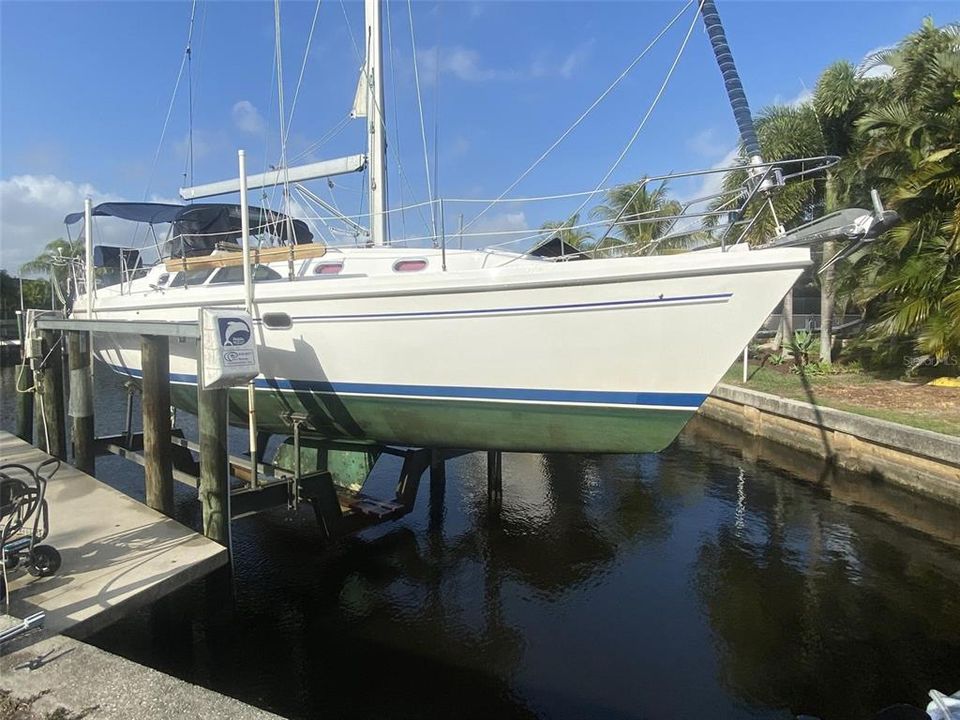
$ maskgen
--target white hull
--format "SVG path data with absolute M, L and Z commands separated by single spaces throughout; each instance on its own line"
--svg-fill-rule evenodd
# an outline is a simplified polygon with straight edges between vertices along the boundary
M 518 258 L 498 267 L 481 267 L 505 260 L 485 253 L 448 253 L 448 273 L 432 267 L 414 274 L 389 271 L 395 258 L 416 256 L 439 265 L 439 252 L 367 249 L 346 254 L 343 275 L 313 276 L 311 270 L 319 261 L 304 261 L 296 281 L 276 280 L 255 285 L 254 319 L 281 312 L 290 318 L 290 327 L 274 329 L 259 321 L 255 330 L 262 372 L 258 382 L 266 403 L 260 418 L 265 428 L 281 433 L 285 426 L 277 408 L 308 412 L 319 434 L 384 443 L 507 449 L 627 452 L 658 449 L 669 442 L 710 391 L 809 262 L 809 251 L 798 249 L 676 255 L 558 263 Z M 196 320 L 199 306 L 243 307 L 243 286 L 237 284 L 155 289 L 157 268 L 122 294 L 102 288 L 97 294 L 94 317 L 129 320 L 133 334 L 138 320 Z M 136 335 L 106 338 L 96 349 L 99 360 L 137 377 L 141 366 Z M 190 386 L 196 379 L 196 343 L 171 343 L 170 367 L 174 382 Z M 79 298 L 75 315 L 84 318 L 85 298 Z M 274 268 L 286 274 L 286 263 Z

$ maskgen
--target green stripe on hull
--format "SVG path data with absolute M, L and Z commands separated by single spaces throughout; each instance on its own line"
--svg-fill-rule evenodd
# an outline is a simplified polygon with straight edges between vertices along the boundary
M 657 452 L 670 444 L 695 412 L 689 410 L 504 403 L 442 399 L 416 399 L 321 395 L 310 392 L 256 390 L 256 405 L 258 428 L 272 433 L 289 435 L 293 430 L 282 418 L 292 413 L 305 414 L 316 429 L 315 435 L 326 439 L 363 441 L 379 444 L 500 450 L 524 452 L 565 452 L 620 453 Z M 243 426 L 247 421 L 247 392 L 245 388 L 232 388 L 230 394 L 230 423 Z M 194 413 L 197 405 L 193 386 L 173 385 L 171 391 L 174 404 Z

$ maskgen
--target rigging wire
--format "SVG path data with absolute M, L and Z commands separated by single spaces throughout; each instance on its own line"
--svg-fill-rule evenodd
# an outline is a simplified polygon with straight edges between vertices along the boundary
M 283 171 L 283 207 L 288 227 L 288 237 L 294 237 L 290 207 L 289 178 L 289 172 L 287 162 L 287 136 L 285 131 L 286 123 L 284 101 L 283 76 L 282 42 L 281 21 L 280 0 L 274 0 L 274 21 L 276 54 L 277 88 L 280 138 L 280 166 Z
M 289 162 L 294 163 L 309 155 L 334 138 L 347 126 L 352 118 L 349 111 L 335 126 L 324 134 L 321 138 L 310 145 L 304 150 L 291 158 Z
M 699 16 L 699 7 L 697 13 L 694 13 L 692 21 L 673 61 L 654 98 L 633 134 L 614 162 L 594 189 L 571 215 L 571 217 L 580 213 L 590 201 L 602 188 L 619 166 L 639 136 L 662 97 L 682 56 L 698 20 Z M 646 187 L 648 181 L 642 181 L 638 186 L 620 213 L 621 215 L 633 201 L 642 189 Z M 700 0 L 699 6 L 703 4 L 703 0 Z M 607 233 L 601 241 L 606 237 Z
M 288 137 L 303 80 L 312 41 L 318 17 L 322 2 L 322 0 L 317 0 L 316 6 L 309 33 L 299 74 L 298 80 L 289 115 L 287 119 L 287 125 L 283 136 Z
M 509 186 L 485 207 L 464 226 L 464 230 L 468 229 L 496 204 L 500 201 L 541 164 L 544 159 L 570 135 L 586 118 L 620 83 L 685 13 L 694 4 L 695 0 L 689 0 L 686 4 L 629 64 L 620 74 L 594 101 L 574 122 L 569 128 L 565 131 Z
M 364 59 L 360 52 L 359 47 L 356 41 L 345 5 L 344 0 L 340 0 L 340 4 L 342 9 L 349 36 L 355 52 L 356 57 L 361 64 L 365 64 Z
M 187 160 L 189 171 L 189 176 L 185 171 L 185 185 L 189 187 L 193 184 L 194 170 L 193 124 L 193 90 L 192 67 L 192 50 L 189 44 L 186 49 L 187 61 L 188 89 L 188 155 Z
M 424 119 L 417 55 L 412 8 L 412 0 L 407 0 L 412 52 L 413 52 L 413 66 L 423 148 L 426 180 L 428 197 L 431 203 L 431 231 L 436 238 L 436 213 L 433 203 L 434 199 L 429 162 L 429 157 Z M 439 61 L 439 44 L 437 50 L 436 60 Z
M 188 110 L 188 127 L 189 149 L 184 171 L 185 183 L 188 187 L 194 184 L 194 162 L 195 158 L 194 143 L 194 115 L 200 88 L 200 82 L 202 78 L 200 71 L 203 56 L 202 49 L 205 32 L 208 4 L 203 2 L 203 11 L 200 18 L 199 37 L 196 47 L 196 52 L 193 51 L 193 44 L 189 43 L 188 76 L 189 97 Z M 198 77 L 195 83 L 192 67 L 194 54 L 198 55 Z M 192 197 L 189 202 L 193 202 Z
M 163 145 L 169 122 L 176 99 L 183 74 L 189 58 L 196 12 L 197 0 L 193 0 L 191 10 L 186 48 L 180 64 L 173 89 L 163 123 L 160 137 L 148 177 L 147 185 L 144 194 L 144 202 L 148 199 L 156 168 Z
M 401 161 L 400 136 L 400 127 L 398 107 L 396 72 L 396 58 L 393 40 L 391 6 L 392 2 L 385 2 L 386 10 L 388 42 L 388 48 L 390 59 L 391 87 L 393 94 L 393 117 L 394 142 L 396 146 L 396 152 L 398 172 L 402 176 L 403 174 Z M 406 225 L 406 212 L 402 210 L 400 216 L 402 236 L 406 237 L 407 232 Z M 400 207 L 404 207 L 403 181 L 399 185 Z
M 436 47 L 434 69 L 434 127 L 433 150 L 433 169 L 434 173 L 433 188 L 436 195 L 440 198 L 439 173 L 439 123 L 440 101 L 440 74 L 441 48 L 438 42 Z M 438 4 L 437 9 L 437 37 L 442 37 L 441 19 L 442 15 L 442 4 Z M 436 220 L 434 220 L 434 247 L 438 244 Z M 441 200 L 437 212 L 442 213 L 443 204 Z M 440 216 L 439 225 L 443 228 L 444 219 Z

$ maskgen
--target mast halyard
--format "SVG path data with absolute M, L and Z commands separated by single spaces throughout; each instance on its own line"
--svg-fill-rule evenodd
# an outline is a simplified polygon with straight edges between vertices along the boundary
M 369 170 L 368 181 L 371 242 L 378 246 L 388 243 L 386 205 L 387 196 L 386 171 L 386 143 L 383 78 L 381 12 L 381 0 L 365 0 L 365 23 L 366 55 L 363 81 L 366 91 L 364 114 L 368 124 L 368 160 Z

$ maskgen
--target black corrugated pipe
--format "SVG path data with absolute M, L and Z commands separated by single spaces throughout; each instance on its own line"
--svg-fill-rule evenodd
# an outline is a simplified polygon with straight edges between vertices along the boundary
M 750 109 L 732 54 L 730 50 L 714 0 L 703 0 L 700 9 L 708 36 L 718 63 L 746 154 L 750 159 L 762 157 Z

